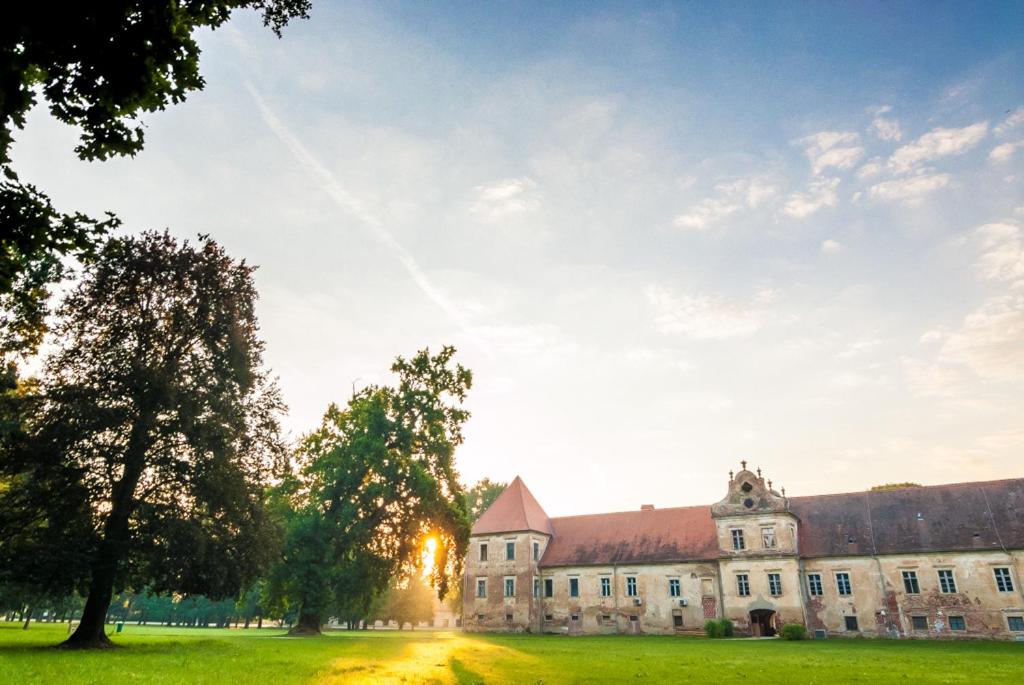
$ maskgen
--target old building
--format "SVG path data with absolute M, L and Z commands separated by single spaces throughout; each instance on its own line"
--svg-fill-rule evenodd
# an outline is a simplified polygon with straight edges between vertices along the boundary
M 701 630 L 706 619 L 728 617 L 744 634 L 772 635 L 785 623 L 803 623 L 817 638 L 829 635 L 938 638 L 981 637 L 1024 640 L 1024 479 L 791 498 L 745 464 L 729 479 L 727 495 L 715 505 L 661 509 L 646 505 L 636 511 L 549 518 L 520 478 L 516 478 L 474 525 L 465 567 L 464 628 L 470 630 L 588 633 L 669 633 Z

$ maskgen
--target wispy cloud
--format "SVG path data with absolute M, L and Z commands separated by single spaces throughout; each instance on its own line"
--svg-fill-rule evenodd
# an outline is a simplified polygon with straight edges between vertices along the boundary
M 867 190 L 869 197 L 876 199 L 891 201 L 901 201 L 906 203 L 913 204 L 920 201 L 922 197 L 947 186 L 951 183 L 951 175 L 944 173 L 926 173 L 915 176 L 887 180 L 871 186 Z
M 490 184 L 478 186 L 474 189 L 476 197 L 470 211 L 489 220 L 497 220 L 510 215 L 535 211 L 540 208 L 540 200 L 536 193 L 537 185 L 532 179 L 523 177 L 504 179 Z
M 1018 149 L 1024 149 L 1024 139 L 1014 142 L 1004 143 L 997 146 L 990 151 L 989 156 L 990 160 L 997 163 L 1008 162 L 1014 155 Z
M 716 196 L 707 198 L 692 206 L 673 220 L 675 226 L 686 229 L 704 230 L 718 224 L 728 217 L 745 208 L 752 209 L 759 207 L 773 198 L 778 194 L 778 187 L 766 177 L 755 176 L 735 179 L 718 183 L 715 187 Z
M 894 118 L 884 116 L 892 111 L 892 107 L 887 105 L 870 109 L 869 111 L 873 116 L 869 130 L 879 139 L 885 141 L 899 141 L 902 137 L 901 129 L 898 121 Z
M 1011 111 L 1003 121 L 994 128 L 994 133 L 1000 136 L 1004 135 L 1018 126 L 1024 124 L 1024 106 L 1020 106 Z
M 645 292 L 647 299 L 654 312 L 656 326 L 661 332 L 669 334 L 680 334 L 696 339 L 709 340 L 748 336 L 762 327 L 766 319 L 768 306 L 777 294 L 771 289 L 762 289 L 748 302 L 735 302 L 723 297 L 699 293 L 676 293 L 664 287 L 652 285 Z
M 912 142 L 897 149 L 890 158 L 888 164 L 893 171 L 900 173 L 910 171 L 925 163 L 930 162 L 945 156 L 963 154 L 978 144 L 988 133 L 988 123 L 983 121 L 961 128 L 947 128 L 937 127 Z
M 848 169 L 855 165 L 863 156 L 865 152 L 864 148 L 859 145 L 859 136 L 856 132 L 824 131 L 800 139 L 795 142 L 805 148 L 805 153 L 810 162 L 813 173 L 817 175 L 830 168 L 842 170 Z
M 837 189 L 840 183 L 838 178 L 813 179 L 806 192 L 794 193 L 788 196 L 782 209 L 783 213 L 793 218 L 802 219 L 807 217 L 826 207 L 834 207 L 837 203 Z

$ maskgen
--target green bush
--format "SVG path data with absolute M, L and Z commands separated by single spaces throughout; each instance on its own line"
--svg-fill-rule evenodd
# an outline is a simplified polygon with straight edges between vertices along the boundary
M 720 620 L 709 620 L 705 622 L 704 627 L 706 635 L 711 638 L 733 637 L 734 631 L 733 621 L 727 619 L 722 619 Z
M 798 624 L 786 624 L 781 627 L 780 634 L 785 640 L 803 640 L 807 638 L 807 631 L 804 625 Z

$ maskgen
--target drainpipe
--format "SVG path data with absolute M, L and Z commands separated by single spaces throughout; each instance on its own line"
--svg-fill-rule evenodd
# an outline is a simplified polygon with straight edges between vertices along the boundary
M 616 633 L 619 634 L 619 621 L 618 600 L 617 563 L 613 563 L 612 595 L 615 620 Z
M 871 546 L 871 557 L 875 561 L 879 579 L 879 584 L 881 596 L 882 610 L 888 612 L 886 581 L 883 568 L 877 552 L 870 506 L 870 491 L 865 491 L 865 504 L 869 527 Z M 896 618 L 899 622 L 900 628 L 904 630 L 902 604 L 898 602 L 898 614 Z M 886 612 L 886 631 L 888 634 L 889 616 Z

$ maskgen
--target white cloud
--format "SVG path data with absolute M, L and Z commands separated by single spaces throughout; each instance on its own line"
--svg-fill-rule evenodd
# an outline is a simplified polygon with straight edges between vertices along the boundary
M 976 265 L 980 276 L 986 280 L 1003 282 L 1024 286 L 1024 233 L 1018 226 L 1008 223 L 989 223 L 975 229 L 975 237 L 979 240 L 982 252 Z
M 745 207 L 752 209 L 765 203 L 777 195 L 779 189 L 765 177 L 749 177 L 720 182 L 715 187 L 718 197 L 706 198 L 675 218 L 673 223 L 678 227 L 699 230 L 707 229 Z
M 1024 139 L 1014 142 L 1001 144 L 992 149 L 989 154 L 989 160 L 996 162 L 1008 162 L 1012 157 L 1017 149 L 1024 149 Z
M 949 185 L 951 181 L 951 175 L 942 173 L 925 173 L 916 176 L 894 179 L 876 184 L 867 189 L 868 195 L 873 198 L 890 201 L 902 201 L 909 204 L 919 201 L 923 196 Z
M 803 219 L 826 207 L 834 207 L 837 202 L 837 195 L 836 191 L 840 182 L 839 178 L 827 178 L 812 181 L 806 192 L 792 194 L 787 198 L 782 210 L 786 215 L 798 219 Z
M 988 122 L 980 122 L 961 128 L 946 128 L 938 127 L 923 135 L 913 142 L 898 148 L 889 159 L 889 168 L 900 173 L 909 171 L 921 164 L 946 156 L 965 153 L 976 145 L 986 136 L 988 129 Z
M 857 177 L 862 180 L 874 177 L 880 174 L 884 169 L 884 164 L 880 158 L 874 158 L 858 168 Z
M 845 246 L 840 242 L 833 239 L 827 239 L 822 242 L 820 248 L 822 253 L 827 254 L 836 254 L 845 250 Z
M 723 339 L 751 335 L 764 324 L 763 306 L 765 302 L 762 291 L 749 303 L 736 303 L 721 297 L 699 293 L 693 294 L 677 294 L 666 288 L 651 285 L 646 291 L 646 297 L 654 312 L 656 326 L 662 332 L 668 334 L 680 334 L 697 339 Z
M 509 215 L 538 210 L 540 202 L 536 194 L 536 183 L 531 179 L 523 177 L 503 179 L 494 183 L 475 187 L 476 199 L 470 208 L 471 212 L 492 220 L 502 218 Z
M 864 148 L 858 145 L 859 135 L 855 132 L 824 131 L 800 139 L 796 142 L 805 147 L 805 152 L 811 164 L 813 173 L 817 175 L 829 168 L 834 168 L 842 170 L 848 169 L 855 165 L 864 155 Z
M 882 116 L 892 111 L 892 106 L 881 106 L 868 111 L 874 114 L 869 130 L 878 138 L 885 141 L 898 141 L 903 137 L 899 123 L 896 119 Z
M 996 135 L 1003 135 L 1012 129 L 1024 123 L 1024 106 L 1020 106 L 1010 112 L 1004 121 L 995 127 L 994 131 Z
M 940 354 L 941 360 L 966 366 L 981 378 L 996 381 L 1024 381 L 1024 294 L 1007 294 L 990 298 L 966 317 L 961 328 L 947 337 Z
M 701 230 L 708 228 L 741 209 L 741 205 L 733 202 L 715 198 L 708 198 L 693 206 L 684 213 L 677 216 L 673 222 L 675 226 L 682 228 Z

